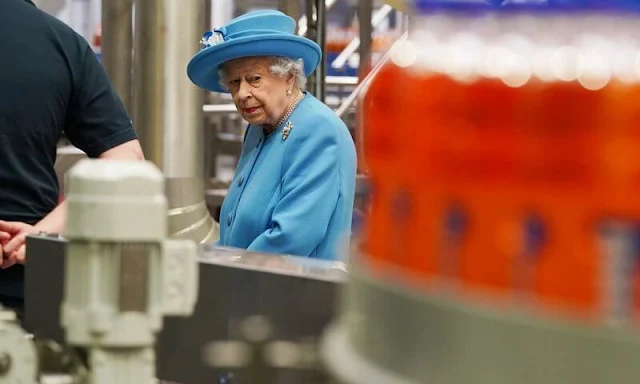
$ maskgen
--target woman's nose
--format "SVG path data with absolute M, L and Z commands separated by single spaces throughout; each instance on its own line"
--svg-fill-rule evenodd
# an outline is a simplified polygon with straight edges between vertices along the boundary
M 238 90 L 238 95 L 241 99 L 245 99 L 252 96 L 248 85 L 246 82 L 242 81 L 243 82 L 240 82 Z

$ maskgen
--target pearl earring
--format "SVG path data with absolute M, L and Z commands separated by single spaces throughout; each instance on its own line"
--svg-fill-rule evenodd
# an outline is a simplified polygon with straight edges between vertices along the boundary
M 292 93 L 292 91 L 291 90 L 287 90 L 287 92 L 286 92 L 289 97 Z

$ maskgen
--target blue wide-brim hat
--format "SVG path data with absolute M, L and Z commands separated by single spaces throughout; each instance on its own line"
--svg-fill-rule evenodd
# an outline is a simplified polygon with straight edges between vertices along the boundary
M 261 10 L 247 13 L 232 20 L 226 25 L 206 33 L 200 42 L 206 46 L 192 58 L 187 67 L 187 73 L 190 80 L 199 87 L 210 91 L 227 93 L 221 86 L 218 72 L 220 66 L 230 60 L 246 57 L 263 56 L 272 56 L 287 57 L 295 60 L 303 59 L 305 76 L 309 76 L 317 67 L 322 57 L 322 51 L 316 43 L 309 39 L 295 34 L 296 23 L 292 18 L 279 11 L 271 10 Z

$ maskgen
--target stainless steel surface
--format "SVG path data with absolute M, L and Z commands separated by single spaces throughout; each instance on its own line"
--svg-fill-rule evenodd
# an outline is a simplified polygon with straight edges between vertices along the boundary
M 133 38 L 133 32 L 132 28 L 133 24 L 133 0 L 105 0 L 101 2 L 102 10 L 102 21 L 101 25 L 102 31 L 101 62 L 115 89 L 119 95 L 129 113 L 132 113 L 132 99 L 133 95 L 132 82 Z
M 560 318 L 558 313 L 527 308 L 527 303 L 514 303 L 510 306 L 500 300 L 481 302 L 482 294 L 455 298 L 453 294 L 439 295 L 436 290 L 423 287 L 420 283 L 408 281 L 406 273 L 385 268 L 383 275 L 356 261 L 351 264 L 349 285 L 344 298 L 345 310 L 329 332 L 322 353 L 329 369 L 346 384 L 369 384 L 373 373 L 387 372 L 397 380 L 379 375 L 373 375 L 384 383 L 475 384 L 499 384 L 508 383 L 531 384 L 637 383 L 640 375 L 640 366 L 637 362 L 640 355 L 640 336 L 634 327 L 625 328 L 598 326 L 583 319 Z
M 341 261 L 332 261 L 285 255 L 276 255 L 248 252 L 244 250 L 224 247 L 218 247 L 214 245 L 202 245 L 199 260 L 202 263 L 222 265 L 237 268 L 257 270 L 264 272 L 290 276 L 338 282 L 344 281 L 347 275 L 347 265 Z
M 133 121 L 137 128 L 141 143 L 146 159 L 151 161 L 162 170 L 164 162 L 163 144 L 164 136 L 164 115 L 166 86 L 165 75 L 167 63 L 165 63 L 165 47 L 169 42 L 164 35 L 170 32 L 165 30 L 164 1 L 152 0 L 136 0 L 134 51 L 134 76 L 135 80 Z
M 334 60 L 331 64 L 332 68 L 342 69 L 348 60 L 361 46 L 361 37 L 355 37 Z M 368 31 L 361 28 L 360 32 L 365 34 L 368 32 L 370 36 L 377 26 L 386 19 L 393 9 L 390 5 L 384 4 L 371 18 L 371 24 L 369 27 Z M 363 12 L 371 12 L 372 10 L 367 3 L 371 4 L 371 1 L 361 1 L 359 4 Z M 369 37 L 367 44 L 369 45 L 367 52 L 371 52 L 371 37 Z M 359 55 L 362 59 L 362 50 Z
M 186 66 L 194 53 L 198 51 L 198 43 L 204 24 L 203 2 L 199 0 L 172 1 L 136 0 L 136 48 L 134 57 L 136 86 L 134 94 L 134 122 L 138 128 L 145 156 L 163 170 L 166 178 L 166 190 L 169 207 L 169 235 L 181 238 L 189 238 L 200 243 L 214 241 L 217 236 L 217 228 L 204 203 L 204 187 L 202 113 L 204 93 L 191 83 L 185 73 Z
M 240 329 L 245 319 L 258 315 L 266 318 L 272 326 L 274 346 L 282 346 L 281 342 L 307 346 L 316 343 L 325 327 L 334 316 L 338 307 L 338 290 L 345 278 L 344 264 L 318 260 L 250 253 L 242 251 L 202 246 L 198 302 L 191 318 L 164 318 L 162 331 L 158 338 L 156 353 L 156 367 L 159 380 L 186 384 L 213 383 L 222 375 L 233 373 L 239 383 L 246 383 L 244 370 L 238 372 L 220 367 L 211 367 L 203 361 L 203 354 L 212 343 L 242 339 Z M 60 323 L 60 305 L 63 293 L 66 242 L 62 239 L 31 236 L 26 239 L 31 264 L 26 270 L 26 328 L 38 338 L 61 342 L 65 338 Z M 328 382 L 325 373 L 312 367 L 303 368 L 279 368 L 275 374 L 274 384 L 324 384 Z M 282 364 L 282 360 L 277 359 L 276 363 Z
M 166 184 L 166 192 L 169 204 L 169 235 L 176 238 L 190 238 L 199 243 L 208 243 L 216 240 L 218 236 L 218 229 L 209 212 L 205 201 L 204 182 L 202 177 L 184 178 L 168 178 L 165 180 Z
M 336 114 L 340 117 L 344 117 L 346 114 L 356 101 L 362 91 L 366 90 L 366 88 L 370 82 L 376 75 L 383 66 L 388 62 L 390 55 L 393 50 L 393 45 L 392 48 L 387 52 L 385 54 L 372 70 L 366 76 L 357 87 L 353 90 L 336 111 Z M 394 44 L 394 46 L 406 40 L 407 36 L 406 31 Z M 361 140 L 361 137 L 357 137 L 356 141 L 357 140 Z
M 164 30 L 157 31 L 163 34 L 166 53 L 164 57 L 166 69 L 164 75 L 165 86 L 164 95 L 165 104 L 164 109 L 164 138 L 165 152 L 163 168 L 166 177 L 173 178 L 203 177 L 202 122 L 202 108 L 204 95 L 201 89 L 197 88 L 188 78 L 185 71 L 190 60 L 200 47 L 198 42 L 202 33 L 202 29 L 205 24 L 202 3 L 197 0 L 169 1 L 165 0 L 164 16 L 165 20 Z

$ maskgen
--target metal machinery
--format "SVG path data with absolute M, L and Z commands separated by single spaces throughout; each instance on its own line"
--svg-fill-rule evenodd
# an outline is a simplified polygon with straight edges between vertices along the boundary
M 69 241 L 65 259 L 66 270 L 63 276 L 65 297 L 62 303 L 60 322 L 66 330 L 66 345 L 87 348 L 90 370 L 75 370 L 75 379 L 93 383 L 133 383 L 150 382 L 155 376 L 155 356 L 153 348 L 157 332 L 161 329 L 163 315 L 191 315 L 195 303 L 197 282 L 196 244 L 190 240 L 167 240 L 167 204 L 164 192 L 164 179 L 162 173 L 149 162 L 106 162 L 86 159 L 79 162 L 67 176 L 70 184 L 67 199 L 70 214 L 64 235 Z M 0 383 L 35 383 L 41 381 L 35 344 L 21 332 L 7 313 L 3 311 L 2 336 L 4 372 L 0 377 Z
M 68 179 L 69 220 L 63 238 L 40 236 L 28 238 L 29 266 L 26 278 L 26 332 L 15 323 L 12 312 L 0 311 L 0 383 L 142 383 L 156 379 L 185 383 L 238 382 L 321 383 L 326 381 L 316 349 L 318 338 L 335 312 L 336 284 L 344 280 L 345 264 L 338 262 L 328 262 L 283 256 L 253 254 L 237 250 L 203 246 L 197 251 L 194 241 L 167 239 L 167 205 L 162 174 L 152 163 L 85 160 L 72 167 Z

